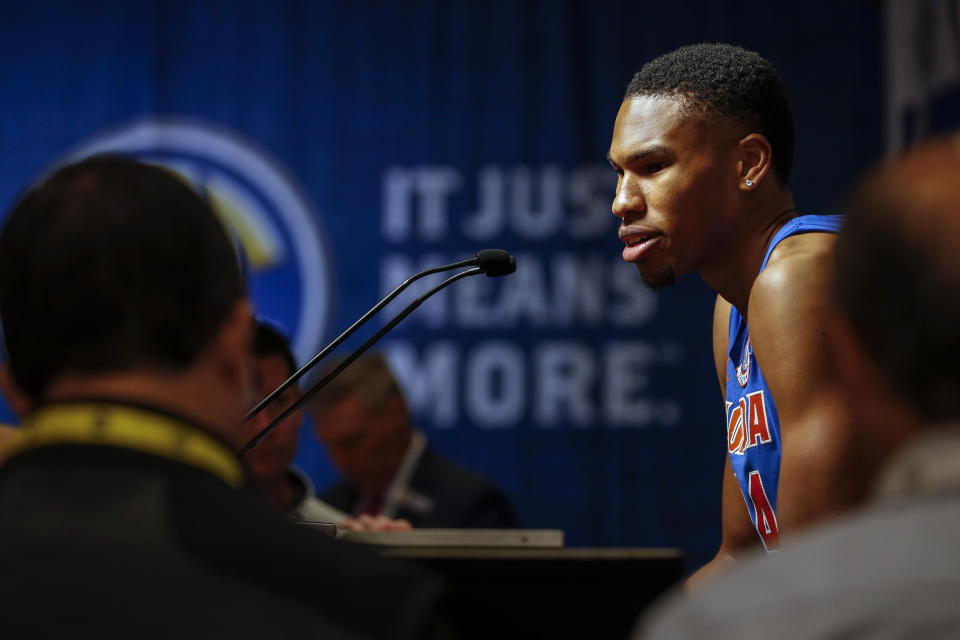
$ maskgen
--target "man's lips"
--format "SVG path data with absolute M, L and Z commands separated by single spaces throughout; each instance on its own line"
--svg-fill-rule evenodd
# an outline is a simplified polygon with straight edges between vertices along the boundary
M 661 232 L 649 230 L 621 230 L 620 234 L 620 238 L 626 245 L 623 251 L 623 259 L 628 262 L 635 262 L 640 260 L 647 254 L 663 235 Z

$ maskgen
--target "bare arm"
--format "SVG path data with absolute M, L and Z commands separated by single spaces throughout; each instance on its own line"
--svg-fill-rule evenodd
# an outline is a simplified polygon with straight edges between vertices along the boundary
M 695 588 L 704 581 L 736 561 L 736 555 L 759 549 L 760 543 L 735 476 L 732 470 L 728 452 L 724 470 L 722 494 L 722 538 L 721 545 L 715 557 L 691 576 L 686 583 L 688 588 Z M 713 327 L 713 343 L 715 363 L 722 396 L 726 394 L 726 372 L 730 304 L 719 295 L 715 305 Z
M 782 535 L 788 535 L 799 528 L 837 513 L 855 503 L 864 491 L 864 475 L 855 464 L 857 448 L 851 432 L 847 405 L 838 390 L 836 365 L 829 348 L 830 314 L 829 282 L 832 265 L 833 236 L 825 234 L 809 234 L 786 239 L 776 250 L 766 270 L 759 276 L 752 289 L 748 313 L 753 351 L 757 363 L 762 369 L 778 411 L 782 445 L 777 507 L 777 521 Z

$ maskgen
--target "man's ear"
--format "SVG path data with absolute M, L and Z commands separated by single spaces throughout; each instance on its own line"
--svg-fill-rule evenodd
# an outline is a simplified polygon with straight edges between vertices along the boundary
M 766 137 L 758 133 L 751 133 L 738 142 L 740 158 L 738 163 L 739 183 L 739 188 L 745 192 L 755 190 L 772 168 L 772 148 Z
M 846 315 L 834 308 L 827 337 L 834 356 L 841 393 L 851 410 L 856 433 L 865 447 L 873 447 L 877 456 L 883 458 L 887 457 L 919 428 L 919 421 L 894 392 L 865 349 Z
M 236 389 L 244 396 L 253 395 L 253 359 L 252 345 L 254 322 L 252 307 L 248 299 L 242 298 L 235 303 L 222 324 L 213 345 L 216 367 L 222 381 L 229 387 Z
M 830 329 L 827 333 L 829 344 L 835 357 L 838 376 L 844 395 L 862 397 L 866 395 L 872 397 L 883 393 L 882 384 L 879 374 L 872 365 L 846 315 L 838 308 L 832 307 L 829 325 Z
M 32 410 L 35 403 L 29 395 L 21 389 L 15 381 L 7 363 L 3 362 L 0 366 L 0 388 L 11 409 L 20 421 Z

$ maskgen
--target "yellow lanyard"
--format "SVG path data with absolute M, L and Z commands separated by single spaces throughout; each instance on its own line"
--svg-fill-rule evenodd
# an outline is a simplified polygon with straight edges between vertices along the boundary
M 73 443 L 112 446 L 138 450 L 201 468 L 215 474 L 231 485 L 240 486 L 243 481 L 243 472 L 235 453 L 211 436 L 174 418 L 135 407 L 105 403 L 65 403 L 51 405 L 40 408 L 25 419 L 9 450 L 11 456 L 21 451 L 48 445 Z

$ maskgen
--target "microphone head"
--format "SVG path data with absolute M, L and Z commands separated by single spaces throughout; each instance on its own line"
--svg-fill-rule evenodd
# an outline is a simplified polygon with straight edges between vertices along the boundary
M 496 249 L 484 249 L 475 254 L 478 261 L 477 266 L 489 277 L 496 277 L 510 274 L 516 271 L 516 260 L 510 253 L 504 250 Z

